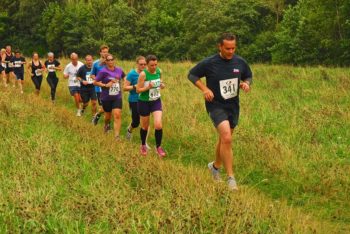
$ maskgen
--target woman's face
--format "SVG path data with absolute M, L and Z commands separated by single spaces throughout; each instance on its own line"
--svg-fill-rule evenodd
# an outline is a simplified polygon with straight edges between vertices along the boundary
M 106 60 L 106 65 L 109 67 L 113 67 L 114 65 L 114 57 L 110 55 L 107 56 L 105 62 Z
M 32 58 L 34 59 L 32 60 L 38 60 L 39 58 L 38 54 L 36 53 L 34 53 Z
M 144 59 L 140 59 L 137 63 L 137 68 L 139 71 L 143 71 L 145 68 L 147 64 L 146 65 L 146 60 Z

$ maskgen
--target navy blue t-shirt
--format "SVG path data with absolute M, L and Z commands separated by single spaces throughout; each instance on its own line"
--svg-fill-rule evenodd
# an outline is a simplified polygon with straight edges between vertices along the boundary
M 239 109 L 239 89 L 240 81 L 252 81 L 252 74 L 251 70 L 249 66 L 244 59 L 237 55 L 234 55 L 233 58 L 228 60 L 221 57 L 220 54 L 217 54 L 204 59 L 200 62 L 194 67 L 190 70 L 190 74 L 198 78 L 206 77 L 206 84 L 209 89 L 213 92 L 214 98 L 212 102 L 206 102 L 207 109 L 210 109 L 216 106 L 221 106 L 225 108 L 232 109 Z

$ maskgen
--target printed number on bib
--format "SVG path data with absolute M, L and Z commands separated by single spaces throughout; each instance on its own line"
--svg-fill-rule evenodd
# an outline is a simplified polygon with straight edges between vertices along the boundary
M 55 65 L 48 65 L 48 71 L 51 72 L 55 72 Z
M 42 74 L 42 70 L 41 69 L 37 69 L 36 71 L 35 69 L 35 75 L 37 76 L 41 76 Z
M 111 96 L 115 96 L 119 94 L 120 90 L 120 88 L 119 83 L 112 83 L 114 84 L 110 87 L 109 91 L 109 95 Z
M 15 61 L 14 67 L 19 68 L 20 68 L 22 64 L 21 63 L 20 61 Z
M 159 99 L 161 95 L 160 93 L 160 89 L 158 86 L 157 88 L 153 88 L 149 90 L 149 99 L 151 100 L 155 100 Z
M 12 62 L 10 62 L 9 64 L 8 62 L 8 67 L 10 68 L 14 68 L 12 67 L 14 66 Z
M 92 76 L 87 74 L 86 76 L 86 80 L 88 83 L 89 84 L 93 84 L 94 80 L 90 77 Z
M 3 63 L 1 64 L 3 68 L 6 68 L 6 66 L 7 68 L 6 63 Z
M 221 80 L 220 83 L 220 89 L 221 95 L 225 100 L 228 99 L 233 98 L 237 96 L 238 86 L 238 78 L 231 78 L 233 79 Z

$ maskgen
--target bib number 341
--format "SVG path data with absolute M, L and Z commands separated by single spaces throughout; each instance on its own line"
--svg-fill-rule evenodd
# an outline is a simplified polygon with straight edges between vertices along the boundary
M 237 96 L 238 88 L 238 78 L 233 78 L 231 79 L 221 80 L 220 83 L 220 89 L 221 95 L 225 100 L 228 99 L 233 98 Z

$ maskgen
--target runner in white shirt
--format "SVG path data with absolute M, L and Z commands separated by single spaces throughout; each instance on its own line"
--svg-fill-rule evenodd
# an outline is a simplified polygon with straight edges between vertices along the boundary
M 73 96 L 77 110 L 77 116 L 81 116 L 82 112 L 81 104 L 80 87 L 80 82 L 77 78 L 77 73 L 80 67 L 84 65 L 82 62 L 78 61 L 78 56 L 75 52 L 70 55 L 71 62 L 65 67 L 63 74 L 64 72 L 64 78 L 69 80 L 68 81 L 68 85 L 71 96 Z

